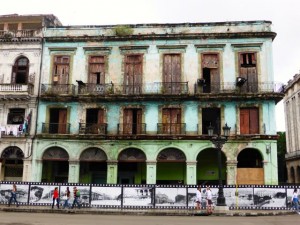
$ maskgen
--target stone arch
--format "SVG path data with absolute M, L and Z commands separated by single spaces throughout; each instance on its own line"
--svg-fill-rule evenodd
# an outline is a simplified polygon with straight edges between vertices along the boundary
M 219 182 L 218 157 L 218 153 L 219 149 L 211 147 L 204 149 L 198 153 L 197 158 L 197 184 L 201 184 L 202 185 L 206 184 L 213 185 L 217 185 Z M 227 178 L 226 162 L 227 160 L 225 153 L 221 150 L 221 176 L 223 184 L 227 183 L 226 177 Z
M 257 149 L 253 148 L 246 148 L 242 150 L 241 150 L 237 156 L 237 184 L 241 185 L 246 184 L 257 184 L 262 185 L 266 182 L 264 182 L 265 178 L 264 169 L 263 156 L 261 152 Z
M 67 151 L 60 147 L 50 147 L 43 153 L 42 160 L 51 161 L 58 161 L 69 160 L 69 153 L 68 155 Z
M 145 153 L 141 150 L 137 148 L 128 148 L 121 151 L 118 156 L 118 161 L 127 161 L 138 162 L 142 162 L 146 161 L 146 157 Z
M 179 162 L 186 162 L 186 156 L 183 151 L 180 150 L 176 148 L 167 148 L 160 151 L 157 156 L 157 161 L 160 162 L 168 162 L 172 161 Z
M 81 162 L 82 161 L 89 161 L 102 162 L 107 160 L 107 156 L 105 152 L 101 149 L 95 147 L 91 147 L 86 149 L 81 153 L 81 154 L 79 158 Z
M 22 159 L 24 158 L 24 154 L 22 150 L 18 147 L 14 146 L 10 146 L 10 147 L 5 148 L 1 155 L 1 159 Z

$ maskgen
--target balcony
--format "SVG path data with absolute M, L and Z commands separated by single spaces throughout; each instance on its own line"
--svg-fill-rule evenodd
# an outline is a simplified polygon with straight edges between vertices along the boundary
M 247 81 L 242 84 L 241 84 L 234 82 L 227 82 L 211 83 L 199 82 L 195 84 L 195 94 L 210 94 L 208 93 L 215 94 L 229 93 L 233 94 L 262 93 L 281 93 L 281 89 L 279 84 L 276 84 L 272 82 L 256 82 L 252 83 Z
M 101 124 L 93 123 L 79 123 L 79 134 L 91 134 L 102 135 L 106 135 L 107 133 L 107 124 L 105 123 Z
M 41 37 L 42 35 L 41 30 L 33 30 L 28 29 L 24 30 L 18 30 L 4 31 L 0 31 L 0 38 L 6 39 L 19 38 L 24 38 Z
M 22 94 L 26 93 L 29 94 L 33 94 L 33 85 L 31 84 L 0 84 L 0 92 L 2 92 L 4 94 Z
M 174 135 L 185 135 L 186 133 L 186 124 L 184 123 L 158 123 L 157 126 L 157 134 Z
M 118 135 L 141 135 L 146 134 L 146 124 L 144 123 L 120 123 L 122 124 L 118 124 Z
M 49 96 L 66 95 L 74 95 L 75 93 L 75 85 L 71 84 L 42 84 L 41 89 L 41 95 L 44 96 Z
M 93 84 L 89 83 L 87 84 L 80 84 L 78 87 L 78 94 L 82 94 L 82 95 L 86 94 L 99 95 L 104 95 L 113 94 L 114 90 L 114 86 L 112 83 L 104 84 Z
M 70 134 L 70 128 L 71 124 L 69 123 L 42 123 L 42 133 L 47 134 Z

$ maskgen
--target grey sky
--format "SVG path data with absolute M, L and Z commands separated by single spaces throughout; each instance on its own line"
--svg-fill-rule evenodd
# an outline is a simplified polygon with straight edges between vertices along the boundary
M 273 57 L 275 81 L 285 83 L 300 71 L 300 61 L 298 55 L 300 52 L 300 36 L 299 15 L 300 1 L 296 0 L 189 0 L 87 0 L 83 1 L 65 0 L 29 0 L 23 1 L 19 0 L 13 1 L 2 0 L 0 11 L 0 15 L 10 14 L 14 13 L 21 14 L 53 14 L 57 16 L 64 25 L 99 25 L 122 24 L 153 23 L 204 22 L 236 21 L 255 20 L 270 20 L 273 24 L 273 30 L 278 34 L 273 43 Z M 282 101 L 276 107 L 277 131 L 285 131 Z

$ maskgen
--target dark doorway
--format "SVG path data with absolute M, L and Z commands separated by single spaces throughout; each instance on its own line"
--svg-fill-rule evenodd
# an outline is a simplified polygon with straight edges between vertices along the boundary
M 208 134 L 208 128 L 209 126 L 213 126 L 214 128 L 214 134 L 220 134 L 221 129 L 220 128 L 221 124 L 220 123 L 220 109 L 218 108 L 202 108 L 202 134 Z

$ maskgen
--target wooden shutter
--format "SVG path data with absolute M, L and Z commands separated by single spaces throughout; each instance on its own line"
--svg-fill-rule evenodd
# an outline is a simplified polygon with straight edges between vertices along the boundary
M 70 57 L 68 56 L 55 56 L 54 63 L 53 77 L 53 81 L 57 83 L 55 84 L 68 84 L 69 80 L 69 61 Z
M 103 124 L 104 122 L 104 110 L 103 109 L 99 109 L 98 112 L 98 116 L 97 120 L 98 124 Z
M 125 70 L 124 79 L 125 93 L 129 94 L 133 94 L 135 93 L 137 94 L 141 92 L 142 76 L 142 55 L 127 55 L 125 58 Z
M 143 130 L 142 125 L 142 109 L 138 109 L 137 112 L 137 117 L 136 119 L 137 123 L 136 128 L 137 126 L 137 134 L 141 134 Z
M 88 81 L 89 83 L 98 84 L 105 84 L 105 57 L 103 56 L 90 56 L 89 61 L 89 77 Z
M 250 134 L 259 134 L 259 122 L 258 109 L 256 108 L 250 108 L 249 111 L 249 126 L 250 124 L 249 128 Z
M 202 57 L 202 68 L 218 68 L 219 66 L 218 54 L 203 54 Z
M 133 117 L 133 113 L 131 109 L 124 109 L 123 114 L 123 133 L 126 134 L 132 134 L 132 129 Z
M 66 134 L 67 128 L 67 110 L 65 109 L 60 109 L 59 112 L 59 118 L 58 122 L 59 124 L 58 129 L 58 133 L 61 134 Z
M 172 60 L 171 55 L 164 55 L 163 62 L 163 82 L 172 82 Z
M 259 132 L 259 115 L 258 108 L 241 108 L 240 111 L 240 133 L 243 134 L 258 134 Z
M 16 83 L 16 77 L 17 69 L 17 65 L 14 65 L 12 71 L 12 76 L 11 83 L 14 84 Z
M 179 54 L 166 54 L 165 56 L 164 54 L 163 67 L 163 82 L 167 84 L 164 84 L 164 89 L 166 93 L 180 93 L 181 87 L 181 83 L 180 85 L 181 79 L 181 55 Z
M 240 112 L 240 133 L 243 134 L 249 134 L 249 110 L 247 109 L 242 109 L 241 107 Z

